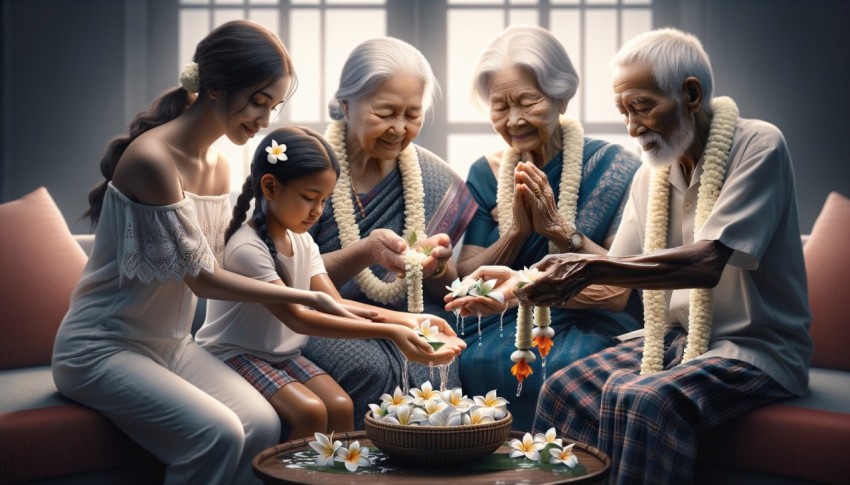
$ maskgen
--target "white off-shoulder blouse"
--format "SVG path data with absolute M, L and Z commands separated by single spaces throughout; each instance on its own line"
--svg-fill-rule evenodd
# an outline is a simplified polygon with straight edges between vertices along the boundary
M 186 192 L 180 202 L 164 206 L 151 206 L 133 202 L 110 183 L 106 192 L 91 256 L 73 293 L 70 307 L 58 331 L 54 349 L 54 364 L 69 360 L 89 360 L 122 344 L 130 344 L 157 354 L 189 336 L 197 299 L 182 279 L 188 275 L 197 276 L 201 270 L 212 271 L 216 260 L 220 263 L 224 247 L 224 232 L 230 219 L 229 195 L 200 196 Z

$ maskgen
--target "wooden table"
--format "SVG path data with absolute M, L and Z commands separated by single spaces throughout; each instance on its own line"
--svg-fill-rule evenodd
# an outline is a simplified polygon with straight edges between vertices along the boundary
M 349 472 L 339 463 L 333 468 L 313 465 L 316 454 L 307 444 L 314 439 L 295 440 L 277 445 L 258 454 L 253 461 L 254 473 L 268 484 L 320 484 L 335 485 L 341 483 L 379 485 L 401 483 L 419 485 L 444 485 L 448 483 L 481 484 L 507 484 L 521 482 L 525 484 L 601 483 L 610 466 L 610 459 L 604 452 L 586 444 L 577 443 L 572 450 L 579 459 L 579 466 L 575 472 L 563 465 L 557 466 L 533 462 L 522 457 L 510 461 L 509 467 L 504 466 L 511 447 L 505 445 L 501 447 L 492 455 L 477 461 L 448 467 L 416 468 L 406 467 L 396 464 L 372 444 L 363 431 L 334 434 L 334 440 L 341 440 L 344 447 L 356 440 L 369 447 L 372 466 L 360 468 L 355 472 Z M 510 438 L 521 438 L 524 433 L 512 432 Z

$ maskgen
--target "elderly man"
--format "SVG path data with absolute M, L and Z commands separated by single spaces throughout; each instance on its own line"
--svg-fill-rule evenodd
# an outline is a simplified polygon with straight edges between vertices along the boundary
M 541 390 L 534 429 L 541 431 L 553 426 L 570 438 L 597 445 L 612 457 L 612 483 L 685 483 L 692 481 L 697 433 L 766 403 L 807 393 L 807 372 L 812 346 L 808 331 L 810 320 L 791 159 L 781 131 L 767 122 L 739 118 L 736 104 L 729 98 L 712 99 L 712 69 L 699 40 L 675 29 L 650 31 L 629 41 L 614 58 L 614 99 L 631 136 L 641 144 L 643 165 L 636 174 L 619 230 L 607 256 L 571 253 L 548 258 L 537 267 L 546 272 L 535 282 L 515 292 L 523 304 L 563 306 L 589 285 L 643 289 L 646 334 L 578 361 L 551 376 Z

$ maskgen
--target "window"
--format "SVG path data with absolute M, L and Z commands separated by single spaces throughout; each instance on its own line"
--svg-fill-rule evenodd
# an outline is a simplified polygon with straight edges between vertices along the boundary
M 250 19 L 268 27 L 280 36 L 293 57 L 299 80 L 298 91 L 290 100 L 273 127 L 289 124 L 305 125 L 321 133 L 328 121 L 327 105 L 335 90 L 342 64 L 353 46 L 366 39 L 386 35 L 400 37 L 418 47 L 429 58 L 443 92 L 428 119 L 418 142 L 446 159 L 461 177 L 466 177 L 470 165 L 481 155 L 498 149 L 503 143 L 490 126 L 487 113 L 473 103 L 471 95 L 472 72 L 479 53 L 497 32 L 514 23 L 537 24 L 549 29 L 565 46 L 581 79 L 579 90 L 569 106 L 567 113 L 583 122 L 586 134 L 632 146 L 612 101 L 607 63 L 623 41 L 652 28 L 652 0 L 180 0 L 180 50 L 178 70 L 190 60 L 196 43 L 216 26 L 233 19 Z M 231 158 L 233 175 L 232 189 L 239 191 L 246 175 L 250 157 L 264 133 L 260 134 L 244 147 L 236 147 L 224 138 L 215 144 Z

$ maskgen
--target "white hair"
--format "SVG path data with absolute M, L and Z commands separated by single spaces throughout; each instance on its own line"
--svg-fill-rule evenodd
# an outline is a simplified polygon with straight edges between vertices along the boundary
M 611 61 L 611 69 L 623 66 L 644 63 L 651 66 L 653 78 L 661 90 L 667 97 L 677 99 L 686 77 L 694 77 L 699 79 L 703 93 L 703 99 L 707 101 L 712 100 L 713 84 L 713 73 L 709 58 L 699 40 L 693 35 L 671 28 L 663 28 L 641 34 L 627 41 Z M 703 102 L 703 109 L 710 110 L 710 102 Z
M 427 112 L 439 92 L 439 86 L 429 63 L 422 53 L 413 46 L 401 40 L 390 37 L 383 37 L 368 40 L 361 43 L 350 53 L 341 72 L 339 85 L 333 99 L 329 104 L 329 116 L 335 120 L 343 120 L 343 113 L 340 104 L 345 101 L 352 102 L 374 94 L 380 84 L 388 79 L 401 74 L 411 74 L 423 82 L 423 111 Z
M 474 71 L 474 96 L 485 105 L 489 104 L 489 84 L 490 76 L 508 67 L 524 67 L 532 72 L 541 91 L 552 99 L 570 101 L 576 92 L 579 84 L 579 77 L 563 45 L 546 29 L 531 25 L 512 25 L 496 36 L 481 55 Z

